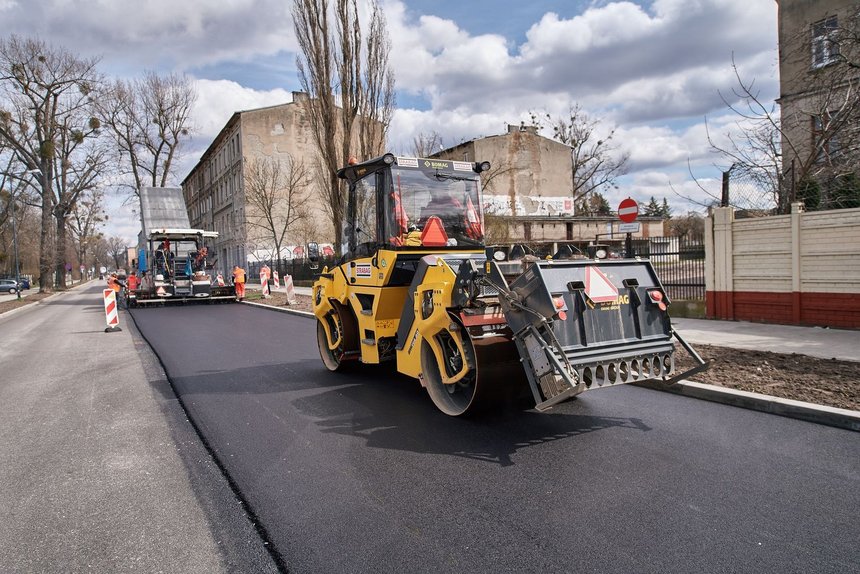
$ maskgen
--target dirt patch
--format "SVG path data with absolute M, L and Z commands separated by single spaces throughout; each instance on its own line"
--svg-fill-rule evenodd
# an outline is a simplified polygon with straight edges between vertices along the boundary
M 249 291 L 245 300 L 250 302 L 288 309 L 312 312 L 311 297 L 304 295 L 295 295 L 293 304 L 288 303 L 286 293 L 274 291 L 271 295 L 264 298 L 260 292 Z
M 8 301 L 0 302 L 0 314 L 31 304 L 33 304 L 52 295 L 54 293 L 33 293 L 19 300 L 15 299 Z
M 860 410 L 860 362 L 844 361 L 817 358 L 798 354 L 785 354 L 703 345 L 693 345 L 694 349 L 705 359 L 714 359 L 714 363 L 709 370 L 692 376 L 692 380 L 708 384 L 845 409 Z M 676 354 L 676 368 L 681 370 L 692 367 L 695 363 L 683 349 L 679 348 Z

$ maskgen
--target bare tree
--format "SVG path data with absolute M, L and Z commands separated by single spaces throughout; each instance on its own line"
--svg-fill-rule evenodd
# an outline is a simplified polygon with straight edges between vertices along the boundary
M 575 202 L 593 192 L 601 191 L 614 186 L 617 178 L 625 174 L 629 153 L 621 151 L 613 140 L 616 130 L 610 130 L 602 139 L 597 132 L 600 120 L 590 118 L 579 104 L 571 104 L 567 117 L 554 117 L 548 113 L 544 113 L 542 118 L 532 112 L 532 123 L 541 130 L 550 130 L 554 139 L 570 147 L 572 160 L 572 197 Z
M 103 79 L 96 69 L 97 59 L 82 59 L 61 48 L 55 48 L 38 39 L 22 39 L 14 35 L 0 41 L 0 85 L 6 106 L 0 112 L 0 138 L 6 142 L 23 170 L 36 170 L 35 181 L 40 193 L 42 213 L 39 256 L 40 292 L 52 291 L 51 272 L 52 264 L 61 267 L 65 238 L 65 220 L 78 194 L 92 185 L 93 174 L 104 166 L 93 140 L 98 136 L 99 121 L 91 114 L 92 96 Z M 52 235 L 56 235 L 56 246 L 52 242 Z M 64 281 L 64 273 L 60 273 L 60 280 Z M 57 226 L 51 229 L 54 218 Z
M 667 220 L 665 224 L 670 235 L 693 241 L 702 241 L 704 238 L 704 218 L 701 214 L 694 211 L 689 211 L 686 215 L 673 217 Z
M 125 167 L 125 173 L 131 175 L 135 196 L 139 196 L 139 189 L 144 186 L 165 187 L 179 157 L 180 143 L 191 134 L 191 109 L 197 98 L 195 87 L 189 78 L 183 75 L 173 74 L 162 76 L 150 71 L 145 73 L 142 79 L 131 81 L 117 79 L 106 89 L 103 97 L 99 101 L 99 107 L 104 123 L 113 134 Z
M 93 263 L 92 257 L 95 246 L 104 236 L 97 230 L 107 220 L 107 216 L 104 212 L 104 192 L 98 187 L 87 191 L 79 197 L 74 206 L 70 215 L 68 229 L 75 247 L 79 263 L 88 267 Z
M 434 130 L 429 133 L 422 132 L 413 138 L 413 142 L 412 153 L 414 157 L 428 157 L 435 153 L 444 149 L 443 139 L 441 135 Z
M 124 239 L 116 236 L 112 236 L 106 239 L 106 243 L 107 255 L 112 259 L 116 269 L 124 268 L 127 265 L 128 249 Z
M 81 195 L 97 186 L 99 180 L 109 167 L 108 153 L 103 140 L 98 138 L 99 122 L 94 117 L 84 118 L 65 117 L 68 126 L 60 133 L 59 144 L 60 153 L 56 160 L 54 171 L 57 175 L 54 187 L 54 205 L 53 212 L 56 228 L 56 248 L 55 271 L 60 287 L 65 288 L 65 269 L 69 219 Z M 74 122 L 80 124 L 84 121 L 90 121 L 84 129 L 76 128 Z
M 245 216 L 248 226 L 258 232 L 254 234 L 261 242 L 274 246 L 274 254 L 280 266 L 282 248 L 286 239 L 295 235 L 294 230 L 300 223 L 308 218 L 307 204 L 309 180 L 309 172 L 304 163 L 290 160 L 285 162 L 277 158 L 245 160 L 244 186 L 248 208 Z
M 778 212 L 786 213 L 794 199 L 805 199 L 809 209 L 860 206 L 860 186 L 856 183 L 860 152 L 860 59 L 859 16 L 855 14 L 840 21 L 840 25 L 814 41 L 805 25 L 796 35 L 782 39 L 780 60 L 786 76 L 782 78 L 783 92 L 779 107 L 763 100 L 754 80 L 744 80 L 733 61 L 737 85 L 729 96 L 722 96 L 727 108 L 738 117 L 732 131 L 721 140 L 709 133 L 708 140 L 713 150 L 724 157 L 733 176 L 754 181 L 762 194 L 774 204 Z M 805 192 L 823 197 L 803 197 Z M 817 63 L 824 55 L 828 58 Z
M 333 7 L 328 0 L 296 0 L 292 10 L 297 38 L 302 54 L 296 58 L 301 85 L 308 94 L 307 109 L 319 156 L 319 171 L 328 184 L 323 186 L 323 198 L 335 231 L 335 243 L 339 250 L 346 208 L 346 187 L 336 174 L 356 151 L 364 159 L 381 154 L 394 105 L 394 79 L 387 65 L 390 46 L 384 17 L 376 1 L 371 0 L 370 29 L 366 39 L 363 33 L 355 0 L 333 0 Z

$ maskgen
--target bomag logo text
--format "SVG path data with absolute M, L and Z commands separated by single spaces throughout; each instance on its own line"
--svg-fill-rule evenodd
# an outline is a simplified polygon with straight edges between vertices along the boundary
M 427 160 L 423 163 L 425 167 L 435 169 L 446 169 L 450 167 L 449 162 L 439 161 Z
M 591 301 L 590 299 L 586 302 L 589 308 L 593 309 L 597 308 L 604 311 L 617 310 L 622 305 L 629 305 L 630 301 L 630 295 L 624 294 L 619 296 L 613 301 L 609 301 L 596 304 Z

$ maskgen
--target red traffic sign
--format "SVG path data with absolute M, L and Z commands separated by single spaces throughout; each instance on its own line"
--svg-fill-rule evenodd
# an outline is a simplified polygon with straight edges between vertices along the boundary
M 625 223 L 631 223 L 635 221 L 638 215 L 638 205 L 636 201 L 628 197 L 620 202 L 618 209 L 618 215 L 620 220 Z

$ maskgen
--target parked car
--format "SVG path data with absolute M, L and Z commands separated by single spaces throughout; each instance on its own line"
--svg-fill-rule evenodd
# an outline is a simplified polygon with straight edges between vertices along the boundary
M 30 280 L 26 278 L 21 278 L 20 281 L 20 288 L 23 290 L 27 290 L 31 288 Z
M 0 279 L 0 293 L 8 293 L 13 294 L 17 293 L 18 289 L 18 284 L 15 280 L 11 279 Z

